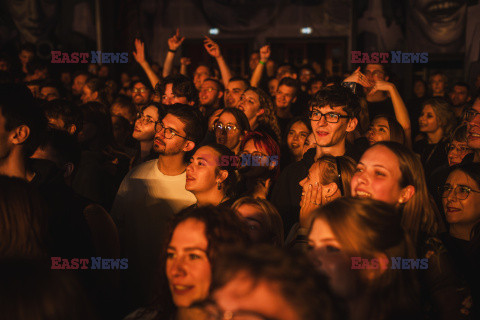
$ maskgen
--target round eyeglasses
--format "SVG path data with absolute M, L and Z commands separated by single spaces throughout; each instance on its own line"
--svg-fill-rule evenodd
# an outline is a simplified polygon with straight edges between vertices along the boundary
M 480 193 L 480 191 L 478 191 L 474 190 L 467 186 L 459 185 L 455 187 L 452 186 L 447 184 L 443 186 L 439 187 L 439 192 L 442 198 L 447 198 L 453 190 L 454 194 L 455 197 L 460 200 L 464 200 L 467 199 L 471 192 Z
M 163 126 L 165 125 L 161 122 L 156 122 L 155 125 L 155 131 L 158 133 L 162 133 L 160 132 L 164 131 L 164 137 L 167 139 L 171 139 L 175 136 L 191 141 L 193 141 L 192 140 L 186 137 L 179 135 L 174 129 Z

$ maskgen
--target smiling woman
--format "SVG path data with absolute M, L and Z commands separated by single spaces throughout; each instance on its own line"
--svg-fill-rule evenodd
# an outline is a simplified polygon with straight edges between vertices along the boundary
M 195 302 L 207 298 L 211 280 L 211 267 L 217 257 L 220 247 L 227 245 L 239 244 L 244 245 L 249 243 L 246 228 L 231 209 L 221 209 L 211 206 L 206 207 L 186 209 L 174 216 L 170 224 L 165 243 L 165 247 L 161 254 L 160 261 L 160 283 L 157 287 L 159 291 L 148 308 L 139 310 L 125 319 L 207 319 L 201 310 L 189 307 Z

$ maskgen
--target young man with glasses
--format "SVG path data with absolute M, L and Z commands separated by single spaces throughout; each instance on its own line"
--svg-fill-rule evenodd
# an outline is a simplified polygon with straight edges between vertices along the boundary
M 287 233 L 294 223 L 298 222 L 299 217 L 300 203 L 302 189 L 299 184 L 307 175 L 312 164 L 323 155 L 328 154 L 335 156 L 347 155 L 356 160 L 360 158 L 363 150 L 356 150 L 353 145 L 346 145 L 346 138 L 347 134 L 355 129 L 358 122 L 357 118 L 360 111 L 360 106 L 357 99 L 348 88 L 337 86 L 332 86 L 320 91 L 309 101 L 309 116 L 315 141 L 316 147 L 307 151 L 301 160 L 290 165 L 284 169 L 273 190 L 271 201 L 278 209 L 284 221 L 285 230 Z
M 168 108 L 166 116 L 155 124 L 154 150 L 159 153 L 158 159 L 146 162 L 132 169 L 125 177 L 118 191 L 111 214 L 117 225 L 122 246 L 122 258 L 129 258 L 129 270 L 124 274 L 125 292 L 128 296 L 127 301 L 132 301 L 132 307 L 137 307 L 145 303 L 151 288 L 151 280 L 154 276 L 156 269 L 157 258 L 161 250 L 163 235 L 169 218 L 182 209 L 196 203 L 195 195 L 185 189 L 186 177 L 186 171 L 188 155 L 203 138 L 203 124 L 201 115 L 197 109 L 188 105 L 175 104 Z
M 141 111 L 143 107 L 147 105 L 151 100 L 152 96 L 152 90 L 148 86 L 146 82 L 143 82 L 139 80 L 139 81 L 134 82 L 132 88 L 132 101 L 135 106 L 136 111 L 139 112 Z
M 207 118 L 216 110 L 222 107 L 222 103 L 224 92 L 224 88 L 222 84 L 216 79 L 209 78 L 204 80 L 199 90 L 199 99 L 200 107 Z

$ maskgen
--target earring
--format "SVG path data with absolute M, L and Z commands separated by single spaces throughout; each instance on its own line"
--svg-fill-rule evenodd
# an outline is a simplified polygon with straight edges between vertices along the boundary
M 220 190 L 221 190 L 221 183 L 219 182 L 217 182 L 217 189 Z

